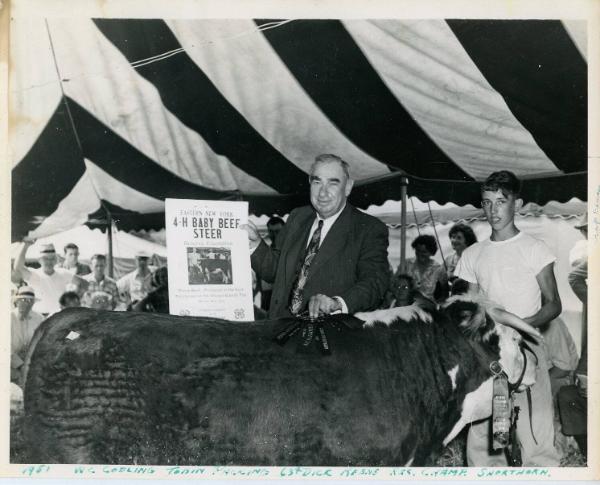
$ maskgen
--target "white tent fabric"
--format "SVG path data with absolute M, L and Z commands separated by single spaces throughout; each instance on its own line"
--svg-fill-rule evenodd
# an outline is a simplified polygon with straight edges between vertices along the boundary
M 435 201 L 423 202 L 414 196 L 407 200 L 407 226 L 421 225 L 444 224 L 449 222 L 485 220 L 485 216 L 482 209 L 469 204 L 464 206 L 459 206 L 450 202 L 443 204 L 439 204 Z M 550 202 L 542 206 L 532 203 L 525 204 L 519 212 L 519 216 L 526 217 L 546 216 L 550 218 L 561 218 L 565 219 L 579 217 L 587 210 L 587 203 L 574 198 L 565 203 Z M 390 200 L 380 206 L 370 206 L 366 212 L 379 218 L 391 228 L 400 227 L 401 223 L 400 215 L 402 202 Z
M 516 119 L 501 96 L 492 88 L 444 21 L 413 20 L 400 23 L 388 20 L 360 21 L 344 21 L 347 28 L 390 89 L 437 144 L 470 175 L 477 179 L 485 178 L 491 171 L 490 167 L 500 166 L 520 176 L 555 171 L 556 167 L 536 144 L 532 136 Z M 397 62 L 398 57 L 403 59 L 402 63 Z
M 166 21 L 182 46 L 198 66 L 203 70 L 224 96 L 270 144 L 301 169 L 307 173 L 315 155 L 333 150 L 346 160 L 360 160 L 352 174 L 359 180 L 390 172 L 385 166 L 351 143 L 325 115 L 309 96 L 277 56 L 263 35 L 257 35 L 257 27 L 251 19 L 243 20 L 226 20 L 218 22 L 211 20 L 194 21 Z M 223 59 L 236 59 L 232 64 L 219 62 Z M 259 192 L 252 186 L 251 191 Z
M 287 210 L 305 196 L 308 170 L 316 154 L 335 153 L 350 161 L 356 184 L 354 203 L 362 207 L 399 196 L 395 175 L 405 173 L 422 181 L 408 186 L 416 193 L 466 203 L 466 190 L 437 190 L 437 184 L 474 182 L 501 168 L 533 181 L 576 176 L 580 193 L 585 170 L 583 123 L 586 64 L 561 22 L 532 22 L 473 21 L 472 25 L 450 20 L 300 20 L 272 22 L 250 19 L 175 20 L 16 18 L 11 21 L 11 74 L 13 197 L 13 241 L 32 231 L 38 238 L 80 224 L 101 207 L 132 216 L 162 212 L 165 197 L 226 199 L 246 198 L 258 214 Z M 546 56 L 535 73 L 529 67 L 548 52 L 539 44 L 542 31 L 552 34 L 552 47 L 562 53 L 554 64 Z M 490 64 L 485 53 L 472 40 L 483 39 L 496 51 Z M 512 37 L 532 41 L 520 43 L 521 57 L 512 56 Z M 548 199 L 549 190 L 531 189 L 532 198 Z M 569 32 L 585 31 L 584 23 L 569 22 Z M 572 82 L 561 84 L 563 66 L 568 66 Z M 512 77 L 517 76 L 523 93 L 513 91 Z M 46 189 L 51 197 L 31 200 Z M 534 104 L 531 93 L 541 94 Z

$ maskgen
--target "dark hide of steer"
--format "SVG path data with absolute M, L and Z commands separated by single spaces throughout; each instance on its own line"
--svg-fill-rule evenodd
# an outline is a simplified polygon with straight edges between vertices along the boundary
M 465 313 L 454 304 L 443 313 L 434 313 L 434 324 L 416 320 L 366 328 L 326 328 L 333 355 L 323 356 L 315 344 L 299 352 L 299 337 L 293 337 L 282 347 L 272 341 L 272 336 L 292 321 L 288 320 L 236 323 L 212 319 L 149 314 L 67 309 L 44 322 L 35 335 L 25 390 L 25 434 L 32 463 L 100 463 L 173 465 L 336 465 L 393 466 L 430 464 L 459 416 L 464 396 L 490 377 L 489 362 L 499 357 L 492 321 L 483 319 L 478 328 L 469 327 L 467 339 L 456 323 Z M 459 363 L 454 389 L 448 371 Z M 357 323 L 357 319 L 348 315 L 329 318 Z M 72 331 L 80 335 L 73 340 L 66 338 Z

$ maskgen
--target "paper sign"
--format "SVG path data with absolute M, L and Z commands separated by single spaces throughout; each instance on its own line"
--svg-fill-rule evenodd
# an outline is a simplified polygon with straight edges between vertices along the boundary
M 165 199 L 165 222 L 168 259 L 169 305 L 171 314 L 187 316 L 207 316 L 242 321 L 253 320 L 252 282 L 248 241 L 247 233 L 238 226 L 247 223 L 248 213 L 248 202 L 211 201 L 178 199 Z

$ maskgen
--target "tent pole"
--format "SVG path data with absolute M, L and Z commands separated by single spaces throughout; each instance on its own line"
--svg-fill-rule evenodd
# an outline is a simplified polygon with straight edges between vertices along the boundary
M 112 228 L 112 218 L 109 210 L 106 208 L 107 226 L 108 248 L 108 275 L 110 278 L 114 278 L 113 255 L 113 251 Z
M 400 180 L 401 186 L 401 230 L 400 245 L 401 243 L 400 254 L 400 269 L 399 273 L 404 273 L 406 270 L 406 240 L 407 204 L 407 194 L 408 178 L 402 176 Z

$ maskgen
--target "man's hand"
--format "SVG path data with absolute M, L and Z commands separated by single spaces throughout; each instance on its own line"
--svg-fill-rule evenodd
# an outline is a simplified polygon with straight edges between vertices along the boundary
M 587 375 L 585 374 L 576 374 L 576 385 L 579 392 L 581 396 L 587 398 L 588 383 L 587 382 Z
M 25 266 L 26 253 L 30 247 L 36 240 L 33 238 L 27 236 L 23 238 L 22 243 L 23 243 L 15 260 L 11 273 L 11 281 L 16 284 L 20 284 L 22 280 L 26 280 L 29 274 L 29 270 Z
M 342 310 L 342 306 L 338 300 L 321 294 L 316 294 L 311 297 L 308 304 L 309 318 L 317 318 L 321 314 L 329 314 L 336 311 Z
M 260 236 L 257 228 L 252 221 L 248 220 L 248 223 L 240 225 L 239 227 L 247 232 L 249 241 L 249 246 L 251 251 L 255 249 L 259 245 L 262 240 Z

